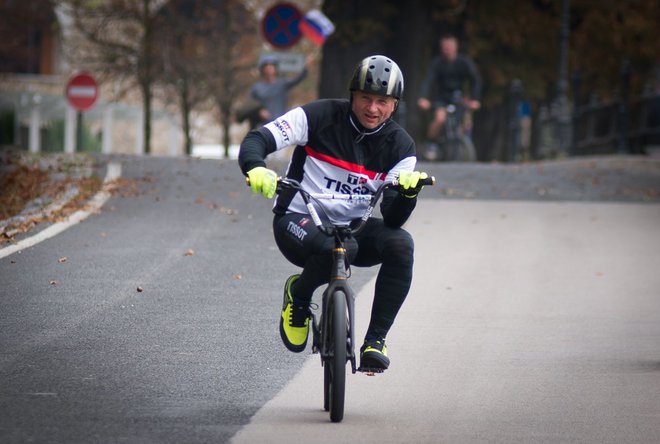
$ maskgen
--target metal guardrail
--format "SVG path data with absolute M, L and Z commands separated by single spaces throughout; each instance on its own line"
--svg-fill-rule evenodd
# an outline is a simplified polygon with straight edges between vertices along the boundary
M 567 155 L 620 154 L 645 154 L 649 148 L 660 146 L 660 92 L 652 92 L 627 102 L 620 99 L 605 103 L 594 100 L 585 105 L 575 107 L 571 114 L 571 143 Z M 540 107 L 536 118 L 534 151 L 537 157 L 542 158 L 552 157 L 557 154 L 559 117 L 558 110 L 551 105 Z
M 579 155 L 607 153 L 632 154 L 643 154 L 649 146 L 660 145 L 660 91 L 633 100 L 627 105 L 620 100 L 607 103 L 594 102 L 578 108 L 574 113 L 573 120 L 574 133 L 571 154 Z

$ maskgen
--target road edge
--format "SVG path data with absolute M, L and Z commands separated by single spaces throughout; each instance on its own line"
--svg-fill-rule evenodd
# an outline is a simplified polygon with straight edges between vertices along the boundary
M 33 236 L 23 239 L 17 243 L 4 248 L 0 249 L 0 259 L 35 245 L 60 233 L 82 221 L 101 208 L 110 197 L 112 182 L 121 177 L 122 170 L 120 162 L 108 162 L 106 173 L 101 190 L 85 205 L 84 209 L 77 211 L 71 215 L 64 221 L 58 222 L 41 231 Z

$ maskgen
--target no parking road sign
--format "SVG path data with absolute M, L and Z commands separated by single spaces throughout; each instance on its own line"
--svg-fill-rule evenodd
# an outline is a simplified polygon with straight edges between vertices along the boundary
M 71 106 L 80 112 L 88 110 L 92 108 L 96 101 L 98 96 L 98 86 L 94 78 L 90 75 L 86 73 L 81 73 L 72 77 L 69 81 L 66 87 L 66 96 Z
M 287 3 L 279 3 L 269 8 L 262 21 L 262 32 L 265 39 L 272 45 L 277 48 L 287 48 L 296 44 L 302 36 L 299 27 L 299 22 L 302 17 L 300 10 L 294 5 Z

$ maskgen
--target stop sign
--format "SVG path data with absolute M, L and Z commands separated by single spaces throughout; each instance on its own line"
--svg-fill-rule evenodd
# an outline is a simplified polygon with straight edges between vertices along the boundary
M 96 101 L 98 96 L 98 86 L 94 78 L 90 75 L 86 73 L 79 73 L 71 78 L 67 84 L 66 89 L 66 96 L 71 106 L 78 111 L 85 111 L 92 108 Z

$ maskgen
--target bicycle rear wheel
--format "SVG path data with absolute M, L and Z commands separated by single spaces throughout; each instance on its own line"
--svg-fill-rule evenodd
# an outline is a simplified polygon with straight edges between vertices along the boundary
M 328 347 L 329 355 L 324 364 L 324 409 L 330 412 L 330 418 L 333 423 L 342 421 L 344 412 L 347 348 L 347 317 L 346 296 L 343 291 L 338 290 L 331 295 L 328 306 L 328 336 L 325 340 L 329 341 Z

